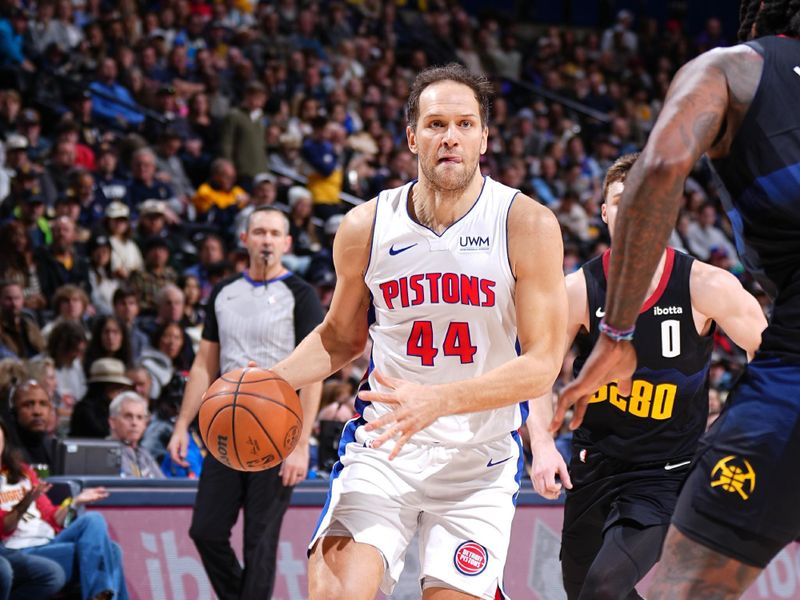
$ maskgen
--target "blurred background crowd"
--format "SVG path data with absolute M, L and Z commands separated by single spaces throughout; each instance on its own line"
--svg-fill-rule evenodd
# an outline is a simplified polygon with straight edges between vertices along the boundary
M 335 282 L 330 248 L 342 215 L 355 204 L 416 177 L 416 160 L 405 144 L 405 102 L 413 76 L 427 66 L 457 61 L 495 82 L 488 150 L 480 165 L 484 173 L 535 198 L 555 211 L 564 231 L 566 273 L 608 248 L 608 233 L 598 214 L 604 172 L 619 155 L 642 149 L 676 69 L 701 51 L 730 44 L 735 35 L 713 17 L 697 30 L 688 30 L 679 12 L 661 20 L 610 7 L 594 27 L 557 27 L 466 8 L 459 2 L 181 0 L 3 0 L 0 23 L 0 406 L 29 462 L 48 464 L 51 436 L 112 437 L 128 443 L 127 476 L 197 476 L 198 463 L 186 470 L 170 463 L 164 450 L 201 332 L 205 304 L 215 283 L 247 267 L 247 254 L 237 242 L 246 217 L 256 206 L 275 205 L 289 215 L 293 246 L 284 263 L 316 287 L 325 305 Z M 683 207 L 671 244 L 738 275 L 769 311 L 767 297 L 744 275 L 716 186 L 702 163 L 686 184 Z M 710 373 L 712 414 L 717 412 L 745 356 L 719 331 Z M 321 412 L 323 422 L 349 419 L 359 364 L 326 383 Z M 567 357 L 559 386 L 571 378 L 571 359 Z

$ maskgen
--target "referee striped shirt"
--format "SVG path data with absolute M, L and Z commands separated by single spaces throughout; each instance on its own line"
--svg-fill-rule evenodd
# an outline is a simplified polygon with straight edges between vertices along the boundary
M 215 287 L 210 296 L 202 338 L 220 344 L 220 368 L 222 373 L 244 366 L 251 360 L 268 369 L 290 354 L 301 340 L 323 320 L 323 310 L 315 290 L 291 271 L 268 281 L 253 281 L 246 272 L 222 282 Z

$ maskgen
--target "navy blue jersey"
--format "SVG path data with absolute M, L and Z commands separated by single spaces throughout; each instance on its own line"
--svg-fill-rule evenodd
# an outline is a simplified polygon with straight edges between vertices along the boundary
M 699 336 L 693 317 L 690 290 L 690 274 L 694 258 L 668 247 L 662 277 L 656 290 L 643 306 L 637 319 L 634 343 L 638 364 L 634 374 L 631 397 L 620 396 L 614 383 L 601 387 L 590 400 L 582 426 L 574 433 L 577 446 L 596 448 L 608 456 L 635 463 L 662 461 L 691 456 L 706 425 L 708 409 L 707 371 L 713 344 L 712 335 Z M 577 337 L 579 352 L 574 364 L 575 373 L 580 370 L 598 339 L 598 327 L 605 308 L 609 251 L 602 256 L 591 260 L 582 266 L 586 282 L 590 323 L 588 332 Z
M 776 299 L 771 324 L 762 336 L 761 352 L 800 359 L 800 236 L 800 111 L 797 106 L 800 96 L 800 40 L 772 35 L 746 43 L 764 57 L 763 70 L 757 91 L 726 157 L 712 160 L 713 167 L 727 192 L 722 197 L 736 235 L 737 247 L 745 265 L 756 277 L 767 292 Z

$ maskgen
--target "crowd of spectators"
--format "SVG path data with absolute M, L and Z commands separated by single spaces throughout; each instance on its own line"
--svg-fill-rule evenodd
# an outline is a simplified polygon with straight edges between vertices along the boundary
M 641 149 L 657 116 L 670 81 L 679 66 L 701 51 L 729 43 L 717 19 L 696 36 L 688 34 L 678 20 L 661 23 L 622 10 L 606 28 L 577 30 L 472 14 L 455 2 L 310 1 L 172 0 L 150 3 L 95 0 L 3 0 L 0 25 L 0 395 L 5 398 L 12 383 L 34 377 L 48 393 L 52 409 L 30 430 L 16 432 L 32 463 L 50 462 L 41 447 L 42 435 L 112 437 L 127 443 L 126 472 L 129 476 L 197 475 L 170 464 L 163 451 L 186 374 L 199 342 L 206 301 L 215 283 L 246 268 L 247 256 L 237 241 L 248 214 L 258 206 L 274 205 L 288 212 L 294 244 L 285 264 L 313 284 L 326 304 L 335 281 L 330 248 L 343 214 L 351 205 L 342 192 L 364 200 L 416 177 L 416 160 L 405 144 L 405 102 L 413 76 L 426 66 L 456 61 L 493 79 L 499 93 L 492 107 L 488 150 L 482 158 L 482 172 L 535 198 L 555 211 L 564 232 L 566 273 L 608 248 L 608 233 L 599 216 L 603 173 L 618 155 Z M 766 297 L 745 277 L 709 170 L 700 164 L 688 182 L 672 245 L 741 276 L 769 309 Z M 744 357 L 720 331 L 710 374 L 715 408 L 724 397 Z M 357 365 L 327 384 L 321 413 L 325 420 L 343 420 L 351 411 Z M 568 357 L 559 386 L 572 376 Z M 138 426 L 154 412 L 150 427 Z

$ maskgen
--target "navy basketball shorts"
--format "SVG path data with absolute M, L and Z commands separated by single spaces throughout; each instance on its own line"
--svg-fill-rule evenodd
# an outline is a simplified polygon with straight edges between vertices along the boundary
M 701 442 L 673 516 L 673 525 L 689 538 L 727 556 L 749 565 L 764 568 L 783 547 L 800 535 L 800 478 L 796 475 L 800 448 L 800 365 L 790 364 L 778 358 L 758 356 L 748 367 L 730 395 L 724 411 Z

